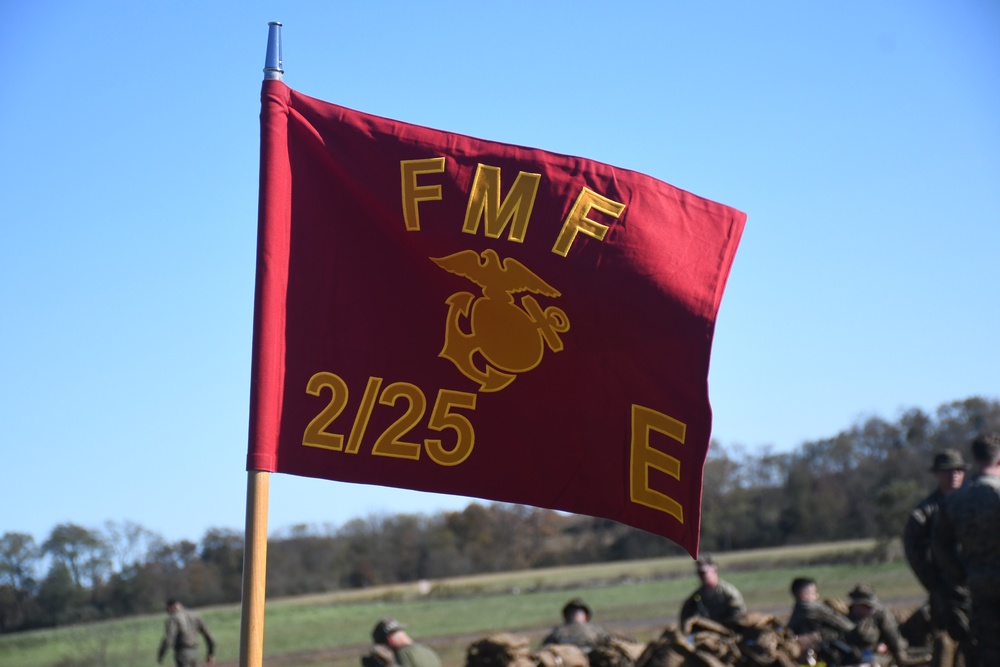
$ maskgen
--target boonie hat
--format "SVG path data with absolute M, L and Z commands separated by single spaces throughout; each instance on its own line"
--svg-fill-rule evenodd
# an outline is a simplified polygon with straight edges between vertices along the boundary
M 932 466 L 930 470 L 932 472 L 956 470 L 967 470 L 968 467 L 963 458 L 960 452 L 954 449 L 945 449 L 937 454 L 934 458 Z
M 400 623 L 396 619 L 389 617 L 385 617 L 378 622 L 373 630 L 372 635 L 373 642 L 377 644 L 385 644 L 390 635 L 398 631 L 405 629 L 406 626 Z
M 867 584 L 861 583 L 848 593 L 852 603 L 862 604 L 869 606 L 874 606 L 877 602 L 877 597 L 873 589 Z

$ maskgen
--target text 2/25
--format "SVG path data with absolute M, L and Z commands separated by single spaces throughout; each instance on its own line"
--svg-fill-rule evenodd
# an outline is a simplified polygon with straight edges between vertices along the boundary
M 427 412 L 427 397 L 416 385 L 404 382 L 394 382 L 383 387 L 384 378 L 370 377 L 346 438 L 342 432 L 332 432 L 327 429 L 341 418 L 348 403 L 349 390 L 345 381 L 337 375 L 329 372 L 319 372 L 311 376 L 305 391 L 314 396 L 330 395 L 327 404 L 308 424 L 303 434 L 302 445 L 354 454 L 358 453 L 377 403 L 386 406 L 395 406 L 402 401 L 405 405 L 404 413 L 378 436 L 372 449 L 372 455 L 419 460 L 422 450 L 435 463 L 445 466 L 458 465 L 468 458 L 474 448 L 475 436 L 473 425 L 459 410 L 476 410 L 476 394 L 444 389 L 439 389 L 426 425 L 432 431 L 454 431 L 455 441 L 449 448 L 442 439 L 426 438 L 422 443 L 407 441 L 406 436 L 422 422 Z

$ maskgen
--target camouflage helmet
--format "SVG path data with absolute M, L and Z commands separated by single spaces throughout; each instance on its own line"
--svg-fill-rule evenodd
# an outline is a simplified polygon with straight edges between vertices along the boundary
M 389 617 L 385 617 L 380 620 L 373 629 L 372 636 L 374 644 L 386 644 L 389 636 L 398 631 L 405 629 L 406 626 L 400 623 L 396 619 Z
M 864 583 L 860 583 L 848 593 L 852 604 L 862 604 L 870 607 L 877 604 L 878 600 L 873 588 L 869 585 Z
M 564 607 L 562 611 L 563 617 L 568 620 L 575 610 L 582 610 L 587 616 L 588 620 L 592 617 L 592 613 L 591 609 L 581 598 L 577 597 L 570 600 Z

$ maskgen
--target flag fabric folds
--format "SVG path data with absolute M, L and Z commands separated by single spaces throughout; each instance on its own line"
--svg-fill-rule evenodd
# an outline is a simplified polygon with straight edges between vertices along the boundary
M 695 555 L 698 549 L 702 476 L 712 427 L 707 378 L 716 316 L 746 215 L 647 176 L 581 158 L 472 138 L 364 114 L 302 95 L 280 81 L 267 80 L 262 89 L 261 181 L 248 469 L 428 491 L 518 503 L 608 518 L 668 537 Z

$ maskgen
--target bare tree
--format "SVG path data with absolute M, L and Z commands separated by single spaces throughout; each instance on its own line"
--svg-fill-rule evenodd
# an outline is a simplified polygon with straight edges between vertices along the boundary
M 152 550 L 162 544 L 162 537 L 135 522 L 128 520 L 117 522 L 108 520 L 104 525 L 104 531 L 108 548 L 113 560 L 113 566 L 116 572 L 123 572 L 131 566 L 147 559 Z

